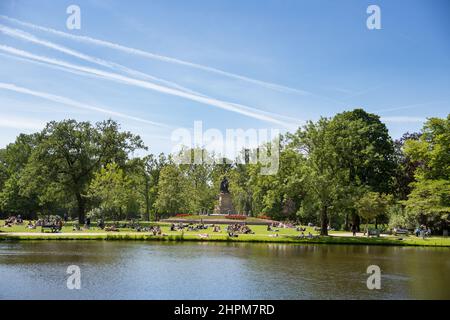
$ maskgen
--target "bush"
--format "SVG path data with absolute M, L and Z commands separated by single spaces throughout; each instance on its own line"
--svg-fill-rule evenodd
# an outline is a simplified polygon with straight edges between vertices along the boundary
M 413 217 L 412 217 L 407 214 L 405 209 L 399 204 L 394 204 L 396 205 L 393 205 L 388 208 L 389 220 L 389 226 L 392 230 L 392 228 L 397 228 L 399 227 L 409 229 L 413 229 L 416 227 L 416 223 Z
M 243 215 L 230 215 L 226 216 L 227 219 L 238 220 L 243 220 L 247 219 L 247 217 Z

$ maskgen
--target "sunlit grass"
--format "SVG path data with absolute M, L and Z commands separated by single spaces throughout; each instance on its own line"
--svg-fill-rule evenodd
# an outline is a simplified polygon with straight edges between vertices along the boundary
M 41 233 L 41 228 L 32 229 L 28 229 L 25 222 L 24 225 L 15 225 L 12 227 L 0 227 L 0 239 L 19 240 L 57 240 L 61 239 L 68 240 L 142 240 L 146 241 L 150 240 L 159 241 L 212 241 L 247 242 L 296 243 L 352 244 L 359 245 L 390 245 L 413 246 L 446 246 L 450 247 L 450 238 L 434 237 L 423 239 L 413 236 L 409 236 L 357 237 L 344 236 L 343 232 L 337 231 L 332 231 L 328 237 L 320 237 L 313 227 L 306 227 L 305 236 L 310 233 L 315 236 L 311 239 L 307 237 L 304 239 L 298 238 L 301 233 L 292 228 L 273 228 L 273 231 L 267 231 L 267 226 L 259 225 L 255 225 L 249 226 L 255 234 L 241 234 L 237 237 L 229 237 L 226 231 L 226 225 L 220 225 L 222 232 L 213 232 L 213 228 L 204 229 L 195 231 L 170 231 L 170 224 L 166 223 L 158 223 L 162 230 L 163 236 L 155 236 L 147 232 L 140 232 L 127 228 L 121 228 L 119 232 L 107 232 L 94 226 L 89 230 L 74 231 L 71 223 L 64 226 L 62 232 L 53 234 L 48 231 L 45 233 Z M 4 221 L 0 219 L 0 226 L 4 226 Z M 151 223 L 147 222 L 140 225 L 148 225 Z M 201 237 L 200 235 L 207 235 L 207 237 Z

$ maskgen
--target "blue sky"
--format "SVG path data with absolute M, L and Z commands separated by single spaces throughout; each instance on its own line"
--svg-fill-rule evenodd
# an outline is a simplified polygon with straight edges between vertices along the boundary
M 379 114 L 387 125 L 393 138 L 397 138 L 407 131 L 419 131 L 427 117 L 445 117 L 450 111 L 450 3 L 445 0 L 365 1 L 361 0 L 323 1 L 198 0 L 124 1 L 79 0 L 65 1 L 42 0 L 38 1 L 2 0 L 0 4 L 0 141 L 0 148 L 13 141 L 19 132 L 37 132 L 47 121 L 71 118 L 94 121 L 110 118 L 118 120 L 123 128 L 140 134 L 153 153 L 171 151 L 170 133 L 177 127 L 191 128 L 197 120 L 203 121 L 204 129 L 269 128 L 291 130 L 306 120 L 314 120 L 358 107 Z M 73 3 L 81 8 L 81 30 L 66 29 L 66 8 Z M 381 7 L 381 30 L 369 30 L 366 26 L 367 8 L 371 3 Z

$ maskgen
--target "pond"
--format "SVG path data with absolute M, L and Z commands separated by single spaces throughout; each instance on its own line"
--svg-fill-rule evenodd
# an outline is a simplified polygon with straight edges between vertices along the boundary
M 0 299 L 450 299 L 450 248 L 395 247 L 335 245 L 313 245 L 230 243 L 180 243 L 97 241 L 25 241 L 21 242 L 0 242 Z M 366 282 L 369 276 L 366 272 L 369 265 L 378 265 L 381 269 L 381 290 L 368 290 Z M 67 269 L 72 264 L 80 267 L 81 289 L 68 290 L 67 285 Z

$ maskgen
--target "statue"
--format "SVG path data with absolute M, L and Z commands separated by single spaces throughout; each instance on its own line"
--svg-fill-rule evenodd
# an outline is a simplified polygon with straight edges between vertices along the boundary
M 230 192 L 229 189 L 229 183 L 228 178 L 224 177 L 220 184 L 220 193 L 218 197 L 218 203 L 215 207 L 214 212 L 216 214 L 226 215 L 227 214 L 236 214 L 232 201 L 232 197 Z
M 226 177 L 223 177 L 225 178 L 221 181 L 220 188 L 220 192 L 223 193 L 230 193 L 228 187 L 229 189 L 229 183 Z

